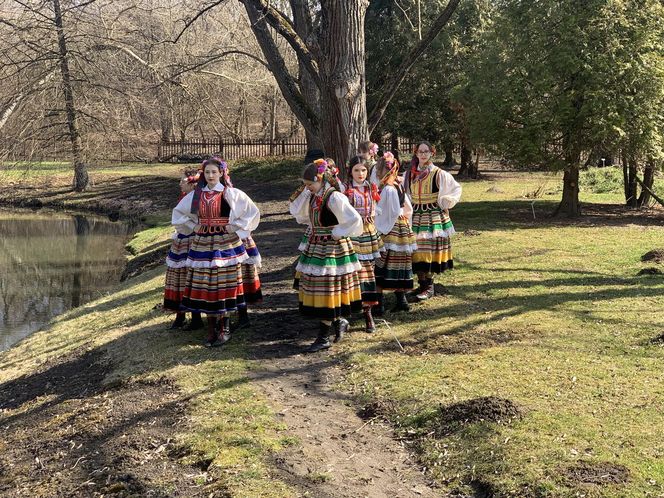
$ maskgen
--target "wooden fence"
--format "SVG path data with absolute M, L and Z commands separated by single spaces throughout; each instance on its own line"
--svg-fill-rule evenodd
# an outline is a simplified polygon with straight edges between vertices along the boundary
M 162 142 L 157 145 L 157 157 L 164 162 L 195 162 L 216 154 L 226 160 L 233 160 L 250 157 L 300 156 L 304 157 L 307 151 L 307 144 L 305 140 L 290 141 L 286 140 L 273 141 L 267 140 L 248 140 L 244 141 L 218 140 L 207 141 L 201 140 L 193 140 L 189 141 L 172 141 Z M 409 139 L 399 138 L 394 145 L 403 154 L 409 154 L 416 142 Z M 388 140 L 383 142 L 379 145 L 384 150 L 393 150 L 393 142 Z

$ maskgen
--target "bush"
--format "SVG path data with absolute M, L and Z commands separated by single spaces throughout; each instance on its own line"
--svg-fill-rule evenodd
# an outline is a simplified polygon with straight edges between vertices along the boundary
M 621 169 L 612 167 L 605 167 L 603 168 L 590 168 L 581 172 L 580 181 L 580 187 L 594 193 L 619 193 L 623 192 L 623 174 Z

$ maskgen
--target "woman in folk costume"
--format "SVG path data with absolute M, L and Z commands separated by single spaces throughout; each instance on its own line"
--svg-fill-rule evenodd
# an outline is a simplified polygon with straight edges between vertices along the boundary
M 308 349 L 310 353 L 331 347 L 329 337 L 334 333 L 334 342 L 340 341 L 348 327 L 348 322 L 342 318 L 362 309 L 362 298 L 358 272 L 362 269 L 349 237 L 362 234 L 362 219 L 349 203 L 348 198 L 330 185 L 326 162 L 318 164 L 312 163 L 306 166 L 302 176 L 305 189 L 288 207 L 298 223 L 311 225 L 311 233 L 299 258 L 296 269 L 299 279 L 297 283 L 299 308 L 302 315 L 321 319 L 318 336 Z
M 186 313 L 180 310 L 181 302 L 185 287 L 188 270 L 186 264 L 190 244 L 193 234 L 180 234 L 176 230 L 166 260 L 167 268 L 166 272 L 163 307 L 165 311 L 176 312 L 176 317 L 170 328 L 174 329 L 184 327 Z M 180 183 L 181 194 L 178 201 L 195 189 L 200 177 L 201 172 L 194 168 L 186 169 Z M 203 326 L 200 313 L 193 312 L 191 323 L 187 326 L 187 330 L 195 330 Z
M 183 198 L 173 212 L 172 223 L 180 233 L 194 233 L 186 264 L 190 268 L 181 306 L 182 310 L 207 314 L 208 326 L 208 335 L 205 343 L 206 347 L 220 346 L 230 338 L 228 313 L 246 305 L 244 295 L 241 264 L 249 258 L 241 239 L 246 237 L 259 225 L 260 215 L 257 207 L 244 192 L 230 186 L 226 163 L 217 157 L 203 161 L 204 179 L 195 190 Z
M 250 321 L 248 313 L 248 306 L 260 303 L 263 299 L 259 274 L 260 269 L 262 265 L 262 258 L 255 242 L 250 233 L 242 237 L 242 242 L 249 257 L 241 265 L 244 300 L 247 306 L 238 307 L 238 322 L 235 331 L 250 326 Z M 230 168 L 226 167 L 225 182 L 227 187 L 233 187 L 230 176 Z
M 410 169 L 406 172 L 404 180 L 405 187 L 413 205 L 412 227 L 416 237 L 417 249 L 413 256 L 413 271 L 417 274 L 419 286 L 414 292 L 418 300 L 426 300 L 434 295 L 433 275 L 454 267 L 450 240 L 455 231 L 449 215 L 449 209 L 453 208 L 460 200 L 462 188 L 454 179 L 451 174 L 435 166 L 432 160 L 436 150 L 428 141 L 420 141 L 414 150 L 414 155 Z
M 339 170 L 332 158 L 320 158 L 313 161 L 312 162 L 318 166 L 325 165 L 326 167 L 326 172 L 324 175 L 323 180 L 327 186 L 330 186 L 341 192 L 344 192 L 344 184 L 338 179 Z M 298 246 L 298 251 L 302 252 L 306 248 L 311 231 L 311 226 L 308 224 Z M 304 184 L 301 184 L 291 195 L 288 202 L 294 202 L 306 189 Z M 299 276 L 299 272 L 296 272 L 293 286 L 294 290 L 298 290 Z
M 366 162 L 359 156 L 354 156 L 349 163 L 349 182 L 345 189 L 345 193 L 351 205 L 362 216 L 363 230 L 361 235 L 351 238 L 356 253 L 362 267 L 359 273 L 362 296 L 363 311 L 365 318 L 365 332 L 372 333 L 376 330 L 371 310 L 372 306 L 379 304 L 379 294 L 377 290 L 374 272 L 374 260 L 380 256 L 383 243 L 374 225 L 374 219 L 376 211 L 376 204 L 380 199 L 376 185 L 372 184 L 367 180 L 368 170 Z
M 387 152 L 378 161 L 375 167 L 377 174 L 381 179 L 379 185 L 380 199 L 378 203 L 375 224 L 377 230 L 382 236 L 384 246 L 375 265 L 376 282 L 381 292 L 385 290 L 394 290 L 396 298 L 396 305 L 393 311 L 408 311 L 409 307 L 405 293 L 413 288 L 413 277 L 412 262 L 413 254 L 417 248 L 415 237 L 408 220 L 412 215 L 412 207 L 403 187 L 398 180 L 399 164 L 391 152 Z M 381 313 L 384 309 L 381 293 L 380 305 Z

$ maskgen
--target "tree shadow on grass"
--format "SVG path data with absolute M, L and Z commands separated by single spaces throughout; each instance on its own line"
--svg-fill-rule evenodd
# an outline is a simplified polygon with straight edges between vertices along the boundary
M 655 210 L 647 212 L 632 210 L 620 205 L 612 204 L 584 204 L 584 215 L 578 218 L 555 218 L 551 216 L 557 206 L 557 202 L 546 200 L 537 200 L 534 204 L 531 199 L 517 200 L 461 202 L 451 210 L 450 214 L 457 230 L 461 232 L 469 229 L 485 231 L 523 229 L 531 228 L 539 229 L 557 227 L 617 227 L 629 225 L 664 227 L 664 210 Z M 532 218 L 534 208 L 536 217 Z

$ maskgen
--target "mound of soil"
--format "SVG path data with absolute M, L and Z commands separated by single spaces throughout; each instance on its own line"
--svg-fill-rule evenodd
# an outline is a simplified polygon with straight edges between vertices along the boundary
M 508 399 L 491 396 L 471 399 L 445 406 L 441 405 L 439 409 L 435 423 L 436 427 L 435 430 L 439 435 L 443 435 L 451 433 L 465 425 L 479 422 L 506 423 L 522 418 L 523 412 L 521 408 Z
M 664 333 L 661 334 L 651 339 L 650 342 L 652 344 L 660 345 L 664 345 Z
M 664 263 L 664 248 L 659 248 L 661 249 L 656 249 L 648 252 L 641 257 L 641 261 L 644 262 Z
M 646 275 L 659 275 L 664 274 L 664 272 L 658 268 L 653 267 L 649 267 L 643 269 L 639 271 L 637 275 L 639 276 Z
M 358 416 L 365 420 L 380 417 L 385 418 L 396 409 L 396 402 L 391 400 L 375 400 L 360 408 L 357 412 Z
M 629 480 L 630 472 L 628 468 L 622 465 L 609 462 L 579 462 L 563 470 L 563 475 L 566 480 L 574 484 L 589 484 L 598 485 L 623 484 Z

